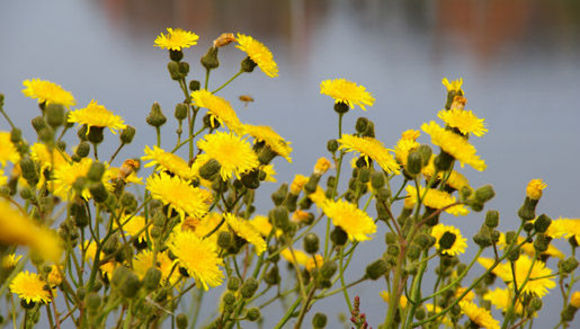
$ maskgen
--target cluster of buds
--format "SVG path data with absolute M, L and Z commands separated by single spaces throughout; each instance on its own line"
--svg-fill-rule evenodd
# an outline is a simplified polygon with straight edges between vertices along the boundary
M 360 300 L 359 296 L 355 296 L 353 305 L 353 309 L 351 312 L 351 316 L 350 321 L 356 326 L 352 329 L 372 329 L 372 327 L 369 327 L 368 323 L 366 319 L 366 314 L 360 312 Z

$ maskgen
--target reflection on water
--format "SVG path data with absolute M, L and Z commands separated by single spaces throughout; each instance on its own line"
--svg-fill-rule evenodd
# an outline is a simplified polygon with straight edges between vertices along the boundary
M 513 228 L 517 223 L 515 213 L 523 196 L 524 185 L 532 178 L 542 177 L 549 183 L 539 210 L 554 216 L 579 217 L 580 213 L 576 191 L 580 183 L 577 173 L 580 157 L 580 145 L 578 88 L 580 84 L 580 1 L 509 0 L 468 1 L 464 0 L 349 1 L 263 0 L 235 1 L 73 0 L 37 1 L 24 0 L 0 2 L 0 41 L 2 53 L 0 64 L 0 92 L 7 94 L 6 106 L 21 126 L 35 114 L 33 103 L 20 94 L 20 82 L 33 76 L 56 81 L 73 92 L 82 107 L 94 97 L 138 127 L 138 139 L 127 151 L 126 157 L 141 155 L 144 143 L 150 143 L 151 131 L 142 121 L 153 101 L 158 101 L 169 114 L 180 99 L 180 91 L 166 74 L 166 53 L 152 47 L 154 37 L 166 27 L 176 26 L 190 29 L 200 35 L 200 45 L 186 53 L 186 58 L 194 65 L 212 40 L 223 32 L 241 32 L 253 35 L 271 48 L 280 67 L 280 78 L 269 79 L 260 72 L 242 76 L 222 92 L 238 110 L 242 120 L 257 124 L 269 124 L 292 141 L 295 150 L 293 165 L 278 161 L 279 181 L 289 180 L 292 173 L 308 173 L 317 157 L 325 153 L 326 139 L 336 135 L 336 123 L 330 99 L 319 94 L 319 81 L 334 77 L 344 77 L 365 85 L 378 100 L 366 113 L 356 110 L 346 116 L 346 129 L 351 130 L 357 116 L 364 115 L 376 122 L 378 136 L 387 145 L 393 145 L 403 131 L 434 119 L 444 100 L 441 77 L 464 77 L 469 109 L 486 118 L 490 132 L 484 138 L 473 140 L 489 169 L 482 175 L 466 167 L 464 172 L 474 186 L 493 182 L 498 196 L 490 205 L 502 212 L 502 228 Z M 386 307 L 377 294 L 376 285 L 364 284 L 357 289 L 371 324 L 380 323 Z M 222 66 L 212 74 L 212 84 L 219 85 L 236 71 L 243 55 L 232 47 L 219 52 Z M 352 279 L 359 278 L 368 262 L 380 256 L 383 227 L 374 241 L 361 245 L 360 256 L 353 260 Z M 471 236 L 479 227 L 469 224 L 482 219 L 480 213 L 461 218 L 444 219 Z M 319 304 L 330 315 L 346 308 L 341 296 Z M 537 318 L 535 325 L 540 328 L 554 325 L 557 315 Z M 561 304 L 557 291 L 543 303 L 555 315 L 551 305 Z M 256 100 L 245 108 L 237 97 L 248 93 Z M 164 143 L 172 142 L 174 126 L 169 125 Z M 264 194 L 263 210 L 271 206 Z M 202 71 L 194 68 L 191 75 L 201 76 Z M 281 311 L 279 305 L 267 311 Z M 25 132 L 30 140 L 33 132 Z M 206 311 L 213 307 L 209 301 Z

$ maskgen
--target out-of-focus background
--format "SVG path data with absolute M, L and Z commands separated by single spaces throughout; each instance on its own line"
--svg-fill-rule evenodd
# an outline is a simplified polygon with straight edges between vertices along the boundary
M 492 182 L 498 195 L 488 206 L 501 211 L 501 229 L 515 229 L 519 223 L 516 213 L 523 199 L 527 182 L 533 178 L 542 178 L 549 184 L 537 209 L 554 217 L 580 217 L 580 175 L 580 1 L 488 0 L 415 0 L 397 1 L 375 0 L 278 0 L 225 1 L 159 0 L 3 0 L 0 4 L 0 91 L 6 95 L 5 108 L 19 126 L 29 126 L 30 119 L 38 114 L 36 103 L 21 94 L 23 80 L 33 78 L 46 79 L 60 84 L 75 95 L 80 108 L 94 98 L 138 128 L 136 141 L 121 154 L 126 158 L 141 156 L 144 145 L 154 143 L 154 130 L 145 124 L 144 118 L 154 100 L 161 104 L 167 116 L 172 118 L 174 105 L 183 97 L 176 83 L 170 79 L 166 69 L 167 52 L 152 46 L 154 38 L 167 27 L 182 27 L 200 35 L 199 45 L 185 51 L 192 68 L 191 76 L 203 79 L 203 72 L 199 60 L 213 39 L 223 32 L 240 32 L 252 35 L 271 49 L 280 69 L 279 77 L 271 80 L 259 70 L 242 76 L 220 93 L 230 101 L 244 122 L 272 125 L 277 132 L 293 142 L 293 164 L 275 160 L 279 182 L 290 181 L 295 173 L 309 174 L 316 159 L 325 154 L 326 140 L 336 136 L 337 119 L 330 98 L 319 94 L 320 80 L 343 77 L 364 85 L 376 98 L 376 104 L 365 113 L 358 108 L 345 116 L 346 131 L 352 131 L 357 116 L 364 115 L 375 122 L 377 137 L 389 146 L 394 145 L 404 129 L 419 129 L 421 123 L 434 119 L 444 103 L 445 91 L 440 79 L 463 77 L 469 109 L 485 119 L 490 133 L 472 141 L 489 167 L 482 174 L 466 167 L 463 171 L 475 187 Z M 363 309 L 374 328 L 384 319 L 386 304 L 379 298 L 382 282 L 360 284 L 350 295 L 360 294 Z M 359 278 L 367 264 L 382 254 L 385 228 L 381 227 L 374 241 L 363 244 L 353 262 L 350 279 Z M 221 67 L 212 73 L 210 86 L 216 87 L 237 71 L 244 54 L 232 46 L 220 51 Z M 560 293 L 555 289 L 544 301 L 544 310 L 535 321 L 535 328 L 551 328 L 559 321 Z M 315 304 L 314 309 L 328 312 L 331 328 L 339 328 L 336 312 L 348 310 L 341 296 Z M 461 218 L 443 217 L 444 222 L 459 226 L 467 237 L 477 231 L 483 215 L 477 213 Z M 174 123 L 165 126 L 164 147 L 175 145 Z M 272 305 L 268 317 L 276 321 L 284 306 Z M 256 99 L 246 107 L 237 98 L 244 93 Z M 268 193 L 264 191 L 261 211 L 266 212 L 271 205 Z M 474 243 L 469 239 L 470 251 L 461 258 L 468 261 L 475 251 Z M 214 306 L 215 299 L 206 299 L 205 316 Z M 35 136 L 30 128 L 24 135 L 31 141 Z M 5 121 L 0 121 L 0 129 L 9 129 Z M 557 244 L 569 254 L 567 243 Z M 554 259 L 547 266 L 557 269 Z M 278 184 L 272 184 L 266 191 L 272 191 Z M 422 136 L 419 141 L 428 142 L 428 137 Z M 109 142 L 117 137 L 107 134 Z

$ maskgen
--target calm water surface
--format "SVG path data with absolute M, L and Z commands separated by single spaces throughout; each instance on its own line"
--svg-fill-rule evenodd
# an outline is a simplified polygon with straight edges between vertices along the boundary
M 75 95 L 81 107 L 94 98 L 123 117 L 138 128 L 137 140 L 124 153 L 125 157 L 141 156 L 144 145 L 154 143 L 153 130 L 144 124 L 144 117 L 154 101 L 159 101 L 169 117 L 182 93 L 166 72 L 166 53 L 152 46 L 155 36 L 167 27 L 182 27 L 200 34 L 200 45 L 185 53 L 193 75 L 202 78 L 202 70 L 196 64 L 214 38 L 223 32 L 244 32 L 262 41 L 273 51 L 280 68 L 280 77 L 271 80 L 258 70 L 250 75 L 244 75 L 221 93 L 230 100 L 244 122 L 270 125 L 294 143 L 293 164 L 276 161 L 279 181 L 288 181 L 297 173 L 308 174 L 317 158 L 325 153 L 326 140 L 336 135 L 336 119 L 330 98 L 319 94 L 319 81 L 330 78 L 343 77 L 365 85 L 378 100 L 366 113 L 357 109 L 346 116 L 346 130 L 351 131 L 357 116 L 364 115 L 376 123 L 378 137 L 387 145 L 394 145 L 403 131 L 435 119 L 444 102 L 445 92 L 440 83 L 442 77 L 463 78 L 469 108 L 486 120 L 490 132 L 485 137 L 472 141 L 489 166 L 483 174 L 466 167 L 464 172 L 474 186 L 492 182 L 498 196 L 488 205 L 501 211 L 502 229 L 515 228 L 518 223 L 516 212 L 523 198 L 526 182 L 539 176 L 549 184 L 538 210 L 554 217 L 579 217 L 580 109 L 580 5 L 574 1 L 471 1 L 457 0 L 435 1 L 273 1 L 263 0 L 247 1 L 57 0 L 51 1 L 3 0 L 0 5 L 0 91 L 6 95 L 6 109 L 21 127 L 38 113 L 34 102 L 20 94 L 22 80 L 36 77 L 57 82 Z M 383 319 L 386 308 L 377 293 L 377 284 L 363 284 L 356 290 L 363 300 L 362 306 L 374 328 Z M 368 262 L 381 256 L 384 231 L 381 227 L 374 242 L 363 243 L 353 263 L 350 280 L 359 278 Z M 211 85 L 216 87 L 237 71 L 242 54 L 231 46 L 220 53 L 221 66 L 212 76 Z M 558 321 L 559 292 L 544 300 L 545 310 L 536 321 L 537 328 L 552 326 Z M 445 222 L 459 226 L 467 237 L 477 231 L 481 213 L 459 218 L 446 218 Z M 330 314 L 332 328 L 340 327 L 334 313 L 348 309 L 340 296 L 315 305 Z M 174 126 L 168 126 L 163 145 L 168 147 L 174 143 Z M 240 94 L 251 94 L 256 101 L 245 107 L 236 99 Z M 263 212 L 270 208 L 268 194 L 264 192 Z M 269 310 L 280 312 L 283 306 L 275 305 Z M 213 297 L 204 312 L 213 308 Z M 32 131 L 26 131 L 28 139 L 35 137 Z M 0 122 L 0 129 L 7 129 L 5 122 Z

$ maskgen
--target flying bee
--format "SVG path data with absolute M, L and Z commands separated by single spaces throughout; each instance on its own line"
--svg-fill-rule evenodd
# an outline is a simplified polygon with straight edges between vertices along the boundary
M 123 162 L 123 164 L 120 169 L 120 176 L 119 178 L 125 179 L 134 172 L 136 172 L 140 167 L 140 161 L 138 160 L 132 159 L 128 159 Z
M 239 95 L 239 100 L 243 102 L 244 102 L 246 108 L 248 105 L 249 104 L 247 103 L 254 102 L 254 98 L 252 96 L 248 95 L 241 95 L 240 97 Z

